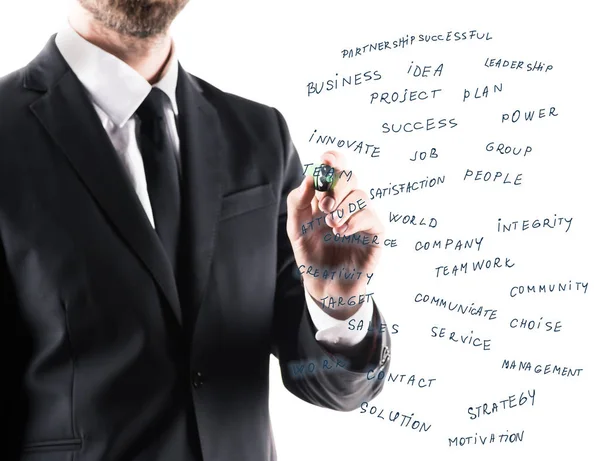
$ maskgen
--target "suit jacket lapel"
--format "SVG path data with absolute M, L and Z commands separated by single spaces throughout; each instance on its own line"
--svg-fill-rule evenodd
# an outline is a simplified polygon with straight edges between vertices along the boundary
M 182 215 L 184 219 L 183 226 L 185 230 L 184 248 L 187 254 L 187 270 L 179 273 L 178 277 L 184 288 L 180 290 L 182 302 L 186 304 L 183 315 L 189 313 L 189 324 L 192 332 L 198 310 L 206 292 L 214 249 L 216 230 L 220 212 L 222 195 L 221 180 L 222 169 L 220 163 L 224 140 L 218 115 L 215 109 L 203 95 L 198 83 L 179 66 L 177 93 L 177 102 L 179 110 L 178 120 L 182 166 Z
M 153 277 L 170 305 L 177 319 L 181 324 L 181 312 L 175 280 L 166 255 L 156 233 L 152 227 L 108 136 L 102 126 L 84 88 L 65 62 L 55 44 L 53 35 L 45 48 L 28 67 L 25 79 L 25 87 L 47 92 L 31 105 L 31 109 L 54 140 L 59 146 L 80 178 L 131 250 L 136 254 Z

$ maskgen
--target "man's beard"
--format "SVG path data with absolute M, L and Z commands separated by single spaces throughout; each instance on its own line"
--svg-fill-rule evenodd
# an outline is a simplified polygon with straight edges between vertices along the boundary
M 80 4 L 93 15 L 94 19 L 107 28 L 123 35 L 140 38 L 144 38 L 164 34 L 169 27 L 173 20 L 188 2 L 190 0 L 79 0 Z

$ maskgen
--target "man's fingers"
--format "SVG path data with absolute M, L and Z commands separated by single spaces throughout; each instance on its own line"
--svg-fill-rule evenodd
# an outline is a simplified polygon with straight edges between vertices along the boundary
M 371 203 L 365 192 L 361 190 L 353 190 L 339 205 L 336 211 L 326 216 L 326 223 L 333 228 L 334 232 L 342 234 L 352 234 L 358 232 L 365 232 L 373 234 L 378 234 L 383 232 L 383 226 L 372 209 L 367 206 Z
M 354 191 L 357 187 L 357 182 L 356 178 L 353 174 L 350 178 L 339 178 L 334 188 L 330 191 L 319 201 L 319 209 L 324 212 L 328 213 L 333 211 L 338 208 L 348 195 Z M 336 174 L 340 174 L 339 173 L 336 169 Z M 324 193 L 317 192 L 317 194 L 322 194 Z
M 380 240 L 383 240 L 384 228 L 373 209 L 364 209 L 359 212 L 352 214 L 340 228 L 335 228 L 334 232 L 345 235 L 351 235 L 357 233 L 365 233 L 373 235 L 378 235 Z
M 337 178 L 336 183 L 332 190 L 325 192 L 316 191 L 315 195 L 319 203 L 319 208 L 324 212 L 331 212 L 336 208 L 337 204 L 341 202 L 351 190 L 355 189 L 357 185 L 354 175 L 350 172 L 346 171 L 346 162 L 343 154 L 335 151 L 328 151 L 321 155 L 321 163 L 334 167 Z M 342 177 L 339 176 L 344 172 Z

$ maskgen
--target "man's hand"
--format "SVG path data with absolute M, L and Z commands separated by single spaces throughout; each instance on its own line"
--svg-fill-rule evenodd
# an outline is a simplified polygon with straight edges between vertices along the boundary
M 328 192 L 319 192 L 314 189 L 312 176 L 306 177 L 300 186 L 289 193 L 287 200 L 288 215 L 287 230 L 298 266 L 319 268 L 319 277 L 303 276 L 304 285 L 307 291 L 328 314 L 335 318 L 344 320 L 354 314 L 360 306 L 358 302 L 359 296 L 366 294 L 367 278 L 365 273 L 373 273 L 379 260 L 383 242 L 383 225 L 371 207 L 366 193 L 356 188 L 356 176 L 353 172 L 350 178 L 339 178 L 333 190 Z M 322 163 L 334 166 L 337 175 L 345 166 L 343 155 L 334 151 L 328 151 L 321 156 Z M 363 272 L 357 281 L 357 274 L 351 279 L 339 278 L 337 272 L 352 273 Z M 321 275 L 324 269 L 337 271 L 333 281 L 329 276 L 326 280 Z M 326 297 L 332 297 L 336 302 L 335 309 L 327 309 L 328 301 L 321 300 Z M 350 235 L 360 233 L 360 243 L 347 238 L 342 242 L 341 237 Z M 356 305 L 348 306 L 348 299 L 355 295 Z M 337 307 L 338 297 L 342 297 L 346 306 Z M 337 242 L 333 241 L 336 234 L 341 235 Z M 371 243 L 373 236 L 377 236 L 377 243 Z

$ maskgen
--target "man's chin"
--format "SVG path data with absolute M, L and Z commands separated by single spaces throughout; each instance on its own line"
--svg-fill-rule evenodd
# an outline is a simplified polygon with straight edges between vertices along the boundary
M 108 29 L 127 37 L 138 38 L 148 38 L 163 35 L 167 32 L 173 20 L 189 0 L 146 0 L 142 1 L 128 0 L 99 0 L 95 1 L 85 0 L 79 0 L 80 4 L 93 15 L 95 19 Z

